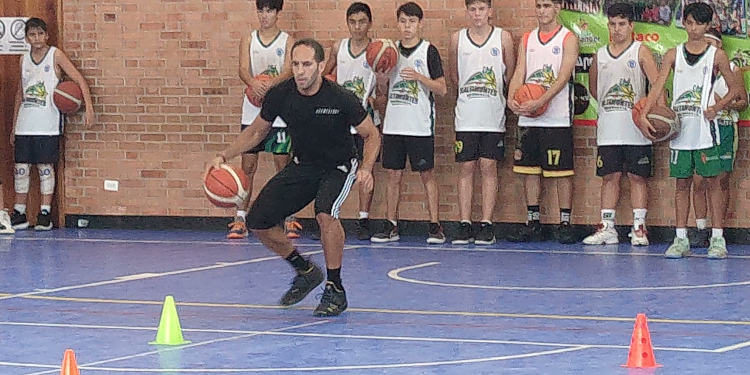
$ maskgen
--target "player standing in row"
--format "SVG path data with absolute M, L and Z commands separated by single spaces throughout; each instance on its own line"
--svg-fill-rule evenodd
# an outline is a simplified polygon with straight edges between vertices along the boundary
M 420 37 L 422 26 L 423 12 L 420 6 L 412 1 L 400 6 L 396 12 L 401 39 L 397 43 L 399 53 L 398 62 L 389 75 L 378 79 L 378 92 L 388 92 L 388 100 L 383 128 L 383 168 L 388 171 L 387 192 L 387 214 L 384 229 L 371 238 L 371 242 L 391 242 L 400 240 L 397 224 L 401 182 L 408 157 L 412 170 L 419 172 L 426 191 L 430 222 L 427 243 L 440 244 L 445 242 L 445 237 L 438 215 L 439 192 L 434 171 L 434 135 L 435 117 L 434 94 L 445 95 L 447 90 L 441 59 L 436 47 Z
M 589 73 L 589 91 L 598 102 L 597 145 L 597 176 L 602 177 L 601 196 L 601 223 L 595 233 L 585 238 L 582 243 L 590 245 L 615 244 L 619 242 L 615 224 L 615 210 L 619 197 L 621 176 L 625 173 L 630 183 L 630 193 L 633 210 L 633 224 L 630 235 L 632 245 L 645 246 L 649 245 L 645 223 L 647 208 L 647 179 L 652 176 L 653 154 L 651 136 L 648 129 L 639 129 L 632 119 L 632 110 L 635 104 L 646 95 L 647 82 L 655 82 L 658 75 L 658 68 L 651 52 L 646 45 L 633 40 L 634 15 L 632 5 L 625 3 L 614 3 L 607 10 L 610 43 L 600 48 L 595 55 Z
M 30 167 L 35 164 L 40 178 L 41 205 L 34 230 L 51 230 L 53 226 L 50 213 L 55 187 L 55 164 L 59 159 L 59 149 L 60 137 L 63 132 L 64 118 L 53 102 L 53 94 L 64 73 L 81 88 L 85 105 L 84 123 L 86 127 L 93 125 L 95 117 L 89 87 L 84 78 L 64 52 L 48 44 L 47 24 L 39 18 L 30 18 L 25 25 L 26 40 L 31 46 L 30 52 L 21 56 L 22 79 L 15 101 L 13 128 L 10 133 L 10 144 L 15 146 L 15 155 L 14 177 L 16 198 L 11 220 L 14 229 L 27 229 L 29 225 L 26 214 L 26 205 L 30 182 Z
M 711 201 L 712 235 L 708 249 L 708 258 L 722 259 L 727 257 L 726 243 L 723 236 L 723 223 L 727 191 L 721 184 L 720 176 L 722 172 L 719 129 L 716 120 L 717 113 L 729 108 L 730 103 L 742 92 L 741 83 L 731 69 L 726 53 L 707 43 L 704 36 L 710 25 L 713 15 L 712 7 L 704 3 L 692 3 L 685 7 L 683 21 L 688 37 L 688 41 L 669 50 L 663 58 L 659 78 L 649 95 L 640 120 L 650 128 L 652 126 L 646 116 L 661 94 L 670 71 L 674 68 L 672 109 L 676 112 L 682 127 L 678 136 L 670 142 L 670 176 L 676 178 L 675 199 L 676 237 L 665 253 L 666 258 L 681 258 L 690 254 L 690 247 L 687 235 L 687 222 L 690 205 L 690 192 L 694 174 L 704 177 L 708 183 Z M 716 70 L 725 77 L 730 93 L 712 105 L 711 96 Z
M 293 38 L 278 28 L 277 21 L 283 6 L 283 0 L 257 0 L 256 5 L 260 28 L 242 37 L 239 49 L 239 75 L 241 80 L 250 87 L 255 96 L 262 98 L 269 88 L 291 76 L 290 59 L 287 52 L 294 43 Z M 241 239 L 247 237 L 248 233 L 245 223 L 245 218 L 252 197 L 253 181 L 258 163 L 259 152 L 272 153 L 277 172 L 288 164 L 291 145 L 291 138 L 287 136 L 286 124 L 278 117 L 273 124 L 273 129 L 268 134 L 266 139 L 251 149 L 245 151 L 242 156 L 242 169 L 250 180 L 247 197 L 237 211 L 234 222 L 229 224 L 230 230 L 227 237 L 231 239 Z M 241 126 L 243 130 L 252 123 L 259 114 L 261 109 L 251 103 L 247 97 L 243 95 L 243 102 Z M 297 231 L 302 227 L 291 217 L 286 220 L 289 237 L 294 238 L 300 237 Z M 274 77 L 269 81 L 264 81 L 257 78 L 260 74 Z
M 455 111 L 455 123 L 456 139 L 454 149 L 456 162 L 460 164 L 458 187 L 460 225 L 452 244 L 467 244 L 471 242 L 481 245 L 493 244 L 495 240 L 492 218 L 497 196 L 498 174 L 497 168 L 504 155 L 505 119 L 505 84 L 512 77 L 515 66 L 515 60 L 512 37 L 509 32 L 488 23 L 493 13 L 490 0 L 466 0 L 467 17 L 470 23 L 469 27 L 460 30 L 451 37 L 448 76 L 458 88 L 458 96 Z M 481 172 L 482 190 L 482 213 L 479 230 L 476 234 L 472 231 L 471 213 L 474 177 L 474 172 L 478 165 Z
M 333 48 L 325 69 L 325 74 L 334 74 L 338 84 L 351 91 L 359 98 L 363 106 L 372 117 L 375 125 L 379 126 L 379 120 L 372 105 L 376 79 L 375 74 L 367 62 L 366 55 L 366 49 L 371 40 L 369 33 L 372 23 L 372 15 L 370 7 L 366 4 L 361 2 L 354 2 L 348 8 L 346 14 L 347 25 L 351 38 L 346 38 L 337 42 Z M 373 189 L 367 189 L 367 185 L 359 184 L 359 211 L 357 236 L 358 240 L 369 240 L 371 235 L 369 227 L 369 211 L 372 203 Z M 356 130 L 352 128 L 359 158 L 362 158 L 364 142 L 361 136 L 356 135 Z
M 738 129 L 739 113 L 747 107 L 746 92 L 742 72 L 735 64 L 730 62 L 731 69 L 741 83 L 742 94 L 738 96 L 730 103 L 729 108 L 718 112 L 716 116 L 720 135 L 719 154 L 722 170 L 719 176 L 722 188 L 728 191 L 729 187 L 729 175 L 733 170 L 738 138 L 737 133 Z M 693 189 L 693 204 L 696 220 L 697 231 L 693 233 L 687 232 L 691 247 L 708 247 L 711 234 L 711 230 L 707 228 L 707 216 L 708 206 L 707 183 L 702 177 L 695 175 Z M 720 73 L 714 82 L 711 100 L 715 102 L 727 95 L 729 91 L 726 81 Z M 715 28 L 711 28 L 705 35 L 706 41 L 718 49 L 722 48 L 721 32 Z M 724 201 L 729 201 L 727 193 Z
M 525 34 L 519 47 L 518 58 L 515 71 L 509 87 L 508 98 L 514 98 L 516 91 L 525 83 L 534 83 L 545 87 L 546 91 L 540 98 L 520 104 L 514 99 L 509 100 L 509 108 L 519 116 L 518 125 L 519 135 L 514 156 L 515 163 L 513 170 L 520 175 L 524 185 L 527 207 L 527 224 L 520 231 L 509 236 L 509 240 L 524 242 L 528 241 L 537 242 L 542 240 L 539 203 L 541 187 L 541 176 L 556 182 L 558 203 L 560 210 L 560 224 L 557 231 L 557 240 L 562 243 L 572 243 L 577 241 L 570 227 L 572 200 L 572 177 L 574 173 L 573 157 L 572 104 L 573 99 L 572 88 L 573 74 L 578 54 L 578 37 L 557 21 L 563 0 L 535 0 L 535 5 L 538 28 Z M 531 117 L 532 113 L 547 103 L 547 110 L 538 117 Z

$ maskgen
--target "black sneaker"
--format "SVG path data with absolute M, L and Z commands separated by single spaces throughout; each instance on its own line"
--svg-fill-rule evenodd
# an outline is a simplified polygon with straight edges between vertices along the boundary
M 482 222 L 480 226 L 479 232 L 475 236 L 474 243 L 477 245 L 488 245 L 495 244 L 496 240 L 492 223 Z
M 579 238 L 575 233 L 572 227 L 569 223 L 562 223 L 557 226 L 556 239 L 562 244 L 571 244 L 579 242 Z
M 542 232 L 541 223 L 537 221 L 533 221 L 528 223 L 524 226 L 520 228 L 517 232 L 508 235 L 507 240 L 511 242 L 542 242 Z
M 382 232 L 377 233 L 370 238 L 370 242 L 380 243 L 384 243 L 397 241 L 401 240 L 398 231 L 398 227 L 391 222 L 390 220 L 386 220 L 384 227 Z
M 363 218 L 358 220 L 357 236 L 358 240 L 365 241 L 365 240 L 369 240 L 371 237 L 369 225 L 369 219 L 367 218 Z
M 426 241 L 429 244 L 441 244 L 445 243 L 446 239 L 442 226 L 438 223 L 429 223 L 429 232 L 428 237 Z
M 474 242 L 471 223 L 465 222 L 461 222 L 455 237 L 451 242 L 452 244 L 459 245 L 465 245 Z
M 313 312 L 313 315 L 318 317 L 339 316 L 348 306 L 345 290 L 340 290 L 335 286 L 333 282 L 328 281 L 325 285 L 323 293 L 319 304 Z
M 13 227 L 13 229 L 18 230 L 28 229 L 29 225 L 26 214 L 22 214 L 18 211 L 14 209 L 13 213 L 11 215 L 11 223 Z
M 702 229 L 692 228 L 688 228 L 688 236 L 690 247 L 695 248 L 708 248 L 709 244 L 709 240 L 711 236 L 711 229 L 707 228 Z
M 51 221 L 51 214 L 45 210 L 40 211 L 37 217 L 37 221 L 34 230 L 39 231 L 48 231 L 52 229 L 53 225 Z
M 306 272 L 302 274 L 298 274 L 293 280 L 290 288 L 282 297 L 279 302 L 280 305 L 285 306 L 290 306 L 299 302 L 305 298 L 305 296 L 321 283 L 324 281 L 324 274 L 318 266 L 311 262 L 311 268 Z

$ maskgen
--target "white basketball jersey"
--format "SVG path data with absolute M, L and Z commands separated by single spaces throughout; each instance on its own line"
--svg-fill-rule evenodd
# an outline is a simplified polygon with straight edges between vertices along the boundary
M 455 109 L 455 130 L 463 132 L 505 132 L 505 113 L 506 99 L 504 95 L 504 75 L 506 67 L 503 60 L 502 35 L 502 28 L 494 27 L 487 39 L 482 45 L 477 45 L 469 38 L 468 29 L 462 29 L 459 33 L 458 41 L 457 58 L 458 79 L 459 83 L 457 103 Z
M 652 143 L 636 126 L 632 119 L 632 109 L 637 102 L 646 95 L 646 77 L 639 63 L 640 42 L 635 41 L 617 57 L 612 56 L 606 44 L 597 51 L 597 93 L 598 103 L 597 142 L 598 146 L 617 145 L 648 145 Z
M 60 135 L 62 130 L 62 116 L 53 101 L 54 90 L 59 82 L 59 78 L 56 73 L 54 56 L 56 51 L 55 47 L 50 46 L 45 56 L 38 64 L 32 61 L 31 52 L 24 54 L 22 62 L 22 101 L 15 126 L 15 135 L 42 135 L 49 136 Z
M 545 43 L 541 41 L 538 29 L 531 31 L 528 37 L 526 47 L 526 72 L 525 83 L 534 83 L 549 88 L 557 79 L 562 63 L 563 47 L 566 36 L 572 33 L 566 28 L 561 26 L 552 38 Z M 547 109 L 541 116 L 533 117 L 519 116 L 518 125 L 522 127 L 570 127 L 572 116 L 572 98 L 570 85 L 566 85 L 554 98 L 549 101 Z M 572 73 L 570 77 L 564 77 L 572 82 Z
M 719 74 L 714 84 L 712 93 L 709 99 L 709 107 L 717 103 L 716 96 L 722 98 L 729 93 L 729 88 L 723 75 Z M 726 109 L 717 113 L 716 118 L 716 122 L 721 126 L 734 126 L 739 120 L 739 115 L 738 111 L 731 109 Z M 733 72 L 737 69 L 735 64 L 730 62 L 730 67 Z
M 346 38 L 340 42 L 337 56 L 336 71 L 337 83 L 343 87 L 353 92 L 359 99 L 364 108 L 369 110 L 370 106 L 367 99 L 374 94 L 374 89 L 376 85 L 376 78 L 374 73 L 367 62 L 365 49 L 356 56 L 352 54 L 350 46 L 350 39 Z M 353 126 L 351 129 L 352 134 L 357 134 L 356 130 Z
M 420 74 L 430 77 L 427 61 L 429 42 L 423 39 L 417 47 L 409 57 L 403 56 L 400 52 L 396 66 L 390 74 L 388 100 L 382 134 L 393 135 L 424 136 L 432 136 L 434 131 L 434 103 L 431 93 L 427 87 L 415 80 L 404 80 L 398 75 L 404 68 L 412 68 Z M 400 50 L 400 42 L 398 42 L 398 46 Z
M 680 119 L 682 128 L 678 136 L 670 142 L 670 148 L 680 150 L 697 150 L 709 148 L 720 143 L 718 129 L 715 121 L 709 122 L 704 116 L 704 111 L 708 106 L 711 91 L 714 60 L 716 48 L 711 45 L 695 64 L 691 66 L 686 61 L 684 43 L 676 46 L 676 57 L 673 82 L 673 95 L 672 108 Z
M 284 65 L 288 35 L 281 30 L 274 40 L 269 45 L 264 45 L 260 39 L 259 31 L 252 31 L 250 49 L 251 65 L 250 69 L 253 77 L 263 74 L 276 77 L 280 75 Z M 260 113 L 260 108 L 253 105 L 243 93 L 243 102 L 242 125 L 250 125 Z M 273 123 L 273 127 L 287 127 L 281 118 L 277 117 Z

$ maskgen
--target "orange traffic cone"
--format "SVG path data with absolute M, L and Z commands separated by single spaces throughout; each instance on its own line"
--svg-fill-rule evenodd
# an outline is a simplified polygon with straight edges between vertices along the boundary
M 661 367 L 662 365 L 655 362 L 652 344 L 645 314 L 639 313 L 637 315 L 631 340 L 629 351 L 627 364 L 623 365 L 623 367 L 634 368 L 650 368 Z
M 67 349 L 64 354 L 63 362 L 62 363 L 60 375 L 80 375 L 80 373 L 77 365 L 74 351 L 71 349 Z

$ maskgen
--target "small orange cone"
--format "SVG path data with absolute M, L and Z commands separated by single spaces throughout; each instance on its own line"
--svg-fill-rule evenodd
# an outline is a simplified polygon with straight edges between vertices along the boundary
M 77 365 L 74 351 L 71 349 L 67 349 L 64 354 L 63 362 L 62 363 L 60 375 L 80 375 L 80 373 Z
M 631 368 L 650 368 L 661 367 L 662 365 L 655 362 L 652 344 L 645 314 L 639 313 L 636 318 L 629 351 L 627 364 L 620 366 Z

